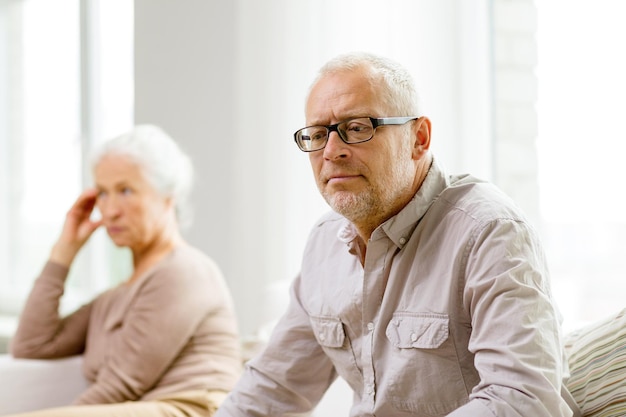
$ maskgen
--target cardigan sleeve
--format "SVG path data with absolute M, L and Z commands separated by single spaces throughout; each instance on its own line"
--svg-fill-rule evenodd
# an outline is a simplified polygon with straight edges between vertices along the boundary
M 56 358 L 80 354 L 84 351 L 86 335 L 91 307 L 91 303 L 85 305 L 66 317 L 61 317 L 59 311 L 60 299 L 64 292 L 64 286 L 68 271 L 66 267 L 49 261 L 44 267 L 41 274 L 36 280 L 21 313 L 16 332 L 11 340 L 10 351 L 14 357 L 38 359 Z

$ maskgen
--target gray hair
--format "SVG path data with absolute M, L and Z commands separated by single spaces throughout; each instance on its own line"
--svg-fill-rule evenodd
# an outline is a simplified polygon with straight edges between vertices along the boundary
M 138 164 L 146 178 L 161 195 L 173 198 L 177 217 L 180 227 L 187 227 L 191 222 L 191 211 L 189 200 L 193 184 L 193 168 L 191 160 L 171 137 L 160 128 L 154 125 L 146 124 L 135 126 L 131 131 L 106 141 L 98 146 L 92 154 L 91 165 L 92 171 L 104 156 L 112 154 L 126 156 Z
M 389 111 L 398 112 L 387 116 L 420 116 L 420 110 L 419 99 L 413 78 L 409 71 L 393 60 L 369 53 L 363 52 L 353 52 L 336 56 L 320 68 L 311 88 L 321 79 L 330 74 L 361 69 L 365 69 L 372 84 L 381 86 L 381 99 Z

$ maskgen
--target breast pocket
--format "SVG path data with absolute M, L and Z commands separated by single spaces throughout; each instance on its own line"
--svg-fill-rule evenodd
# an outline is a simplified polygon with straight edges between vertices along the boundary
M 395 312 L 386 328 L 386 336 L 395 351 L 387 366 L 389 386 L 389 397 L 396 410 L 430 416 L 439 416 L 446 415 L 468 401 L 468 394 L 459 365 L 454 344 L 450 337 L 450 321 L 447 314 L 404 312 Z
M 342 323 L 338 318 L 322 317 L 311 317 L 311 324 L 317 340 L 321 346 L 332 348 L 341 348 L 344 346 L 345 338 L 345 334 Z
M 445 315 L 426 314 L 424 315 L 412 315 L 408 313 L 395 313 L 386 330 L 386 334 L 393 346 L 404 349 L 409 348 L 433 349 L 439 347 L 447 340 L 449 332 L 449 318 Z
M 360 380 L 361 373 L 357 365 L 355 353 L 349 338 L 346 334 L 343 324 L 339 318 L 312 316 L 310 318 L 311 325 L 317 341 L 333 364 L 339 375 L 348 381 Z

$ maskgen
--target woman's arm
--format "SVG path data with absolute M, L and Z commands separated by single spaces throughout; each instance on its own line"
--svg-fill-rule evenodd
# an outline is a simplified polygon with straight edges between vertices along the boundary
M 90 306 L 86 306 L 65 318 L 59 316 L 59 305 L 70 266 L 78 252 L 102 222 L 90 220 L 97 197 L 97 189 L 85 189 L 68 210 L 60 236 L 52 248 L 49 259 L 40 276 L 35 282 L 21 314 L 16 333 L 11 342 L 11 352 L 15 357 L 30 358 L 53 358 L 83 353 Z
M 91 304 L 87 304 L 68 316 L 63 318 L 59 315 L 59 305 L 68 271 L 67 267 L 51 262 L 47 262 L 40 276 L 35 282 L 21 315 L 16 332 L 11 340 L 10 349 L 13 356 L 17 358 L 45 359 L 63 357 L 82 353 L 84 349 Z

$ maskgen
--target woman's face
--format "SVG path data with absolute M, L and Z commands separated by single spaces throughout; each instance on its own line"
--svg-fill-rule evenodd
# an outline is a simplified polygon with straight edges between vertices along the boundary
M 173 212 L 173 206 L 172 199 L 164 197 L 158 193 L 146 178 L 140 166 L 127 156 L 111 154 L 103 157 L 96 166 L 94 172 L 96 187 L 99 191 L 96 204 L 102 216 L 103 223 L 109 236 L 116 245 L 122 247 L 128 247 L 135 254 L 142 253 L 156 241 L 164 231 Z

